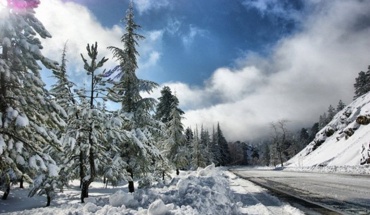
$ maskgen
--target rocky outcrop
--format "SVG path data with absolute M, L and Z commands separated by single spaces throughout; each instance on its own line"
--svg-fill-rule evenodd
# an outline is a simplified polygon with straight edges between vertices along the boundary
M 356 122 L 361 125 L 368 125 L 370 122 L 370 117 L 367 115 L 361 115 L 357 117 Z

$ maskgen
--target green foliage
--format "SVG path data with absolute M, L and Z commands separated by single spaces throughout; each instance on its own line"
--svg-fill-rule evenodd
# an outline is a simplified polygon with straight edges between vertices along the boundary
M 168 86 L 164 86 L 161 91 L 161 97 L 158 98 L 159 101 L 156 107 L 156 111 L 155 118 L 165 123 L 171 120 L 171 112 L 175 107 L 181 116 L 185 113 L 179 108 L 178 109 L 179 102 L 176 96 L 172 94 L 171 90 Z
M 142 98 L 139 91 L 151 92 L 153 88 L 158 86 L 156 83 L 149 81 L 139 79 L 136 75 L 138 50 L 136 48 L 139 40 L 144 39 L 144 37 L 135 32 L 141 27 L 134 22 L 133 4 L 131 2 L 127 11 L 125 19 L 124 18 L 126 31 L 121 38 L 123 48 L 114 47 L 112 46 L 108 47 L 112 52 L 114 57 L 118 62 L 119 66 L 118 73 L 118 81 L 112 80 L 112 87 L 110 87 L 108 97 L 111 101 L 120 103 L 122 105 L 121 110 L 115 113 L 124 120 L 122 126 L 122 132 L 125 133 L 127 138 L 121 141 L 115 141 L 116 147 L 121 150 L 113 156 L 119 158 L 121 162 L 126 164 L 126 169 L 129 174 L 128 179 L 132 185 L 133 177 L 144 175 L 153 170 L 151 163 L 156 160 L 162 159 L 160 152 L 154 145 L 158 135 L 161 133 L 158 121 L 154 120 L 149 111 L 154 111 L 155 99 L 151 98 Z

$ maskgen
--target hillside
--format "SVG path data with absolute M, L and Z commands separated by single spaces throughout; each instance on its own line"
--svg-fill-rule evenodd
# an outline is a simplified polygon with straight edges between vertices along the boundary
M 317 133 L 315 139 L 309 144 L 299 153 L 290 160 L 286 162 L 286 166 L 291 167 L 333 166 L 355 166 L 370 163 L 370 151 L 369 147 L 370 143 L 370 92 L 360 97 L 355 100 L 341 111 L 336 114 L 332 121 Z

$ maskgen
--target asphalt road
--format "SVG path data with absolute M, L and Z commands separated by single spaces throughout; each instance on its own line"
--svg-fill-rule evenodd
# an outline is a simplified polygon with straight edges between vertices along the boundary
M 291 195 L 328 207 L 345 214 L 370 214 L 370 176 L 368 175 L 331 174 L 325 173 L 299 172 L 295 172 L 272 170 L 266 170 L 247 168 L 235 168 L 230 170 L 240 176 L 253 182 L 282 191 Z

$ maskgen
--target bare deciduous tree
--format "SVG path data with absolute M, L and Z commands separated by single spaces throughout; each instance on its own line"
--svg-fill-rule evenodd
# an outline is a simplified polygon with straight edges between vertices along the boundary
M 282 168 L 283 166 L 283 161 L 284 163 L 283 157 L 282 155 L 284 150 L 283 146 L 286 141 L 288 133 L 288 131 L 286 125 L 289 121 L 284 119 L 281 119 L 276 122 L 272 122 L 271 125 L 273 129 L 274 133 L 272 139 L 273 137 L 273 143 L 275 144 L 276 148 L 277 155 L 278 155 L 281 166 Z

